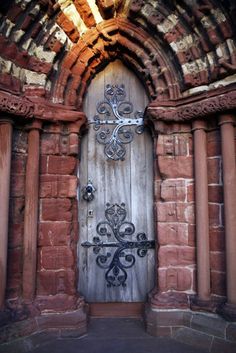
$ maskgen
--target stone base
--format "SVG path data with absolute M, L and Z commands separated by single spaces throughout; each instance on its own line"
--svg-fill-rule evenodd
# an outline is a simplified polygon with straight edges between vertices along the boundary
M 236 305 L 225 303 L 218 311 L 220 315 L 222 315 L 226 320 L 236 322 Z
M 63 337 L 78 337 L 85 334 L 87 331 L 87 314 L 83 307 L 76 310 L 62 313 L 52 313 L 42 314 L 42 315 L 15 323 L 11 323 L 0 328 L 0 343 L 4 343 L 0 347 L 0 352 L 8 352 L 8 347 L 12 347 L 12 344 L 16 343 L 17 347 L 22 345 L 23 352 L 25 352 L 24 347 L 25 345 L 31 348 L 35 348 L 39 343 L 43 341 L 42 337 L 52 337 L 52 339 Z M 28 341 L 28 344 L 24 343 Z M 13 341 L 15 342 L 8 342 Z
M 207 312 L 216 313 L 219 306 L 222 305 L 222 301 L 220 302 L 215 299 L 207 300 L 202 300 L 197 297 L 198 296 L 193 296 L 190 301 L 190 306 L 191 310 L 196 311 L 202 311 Z
M 206 350 L 213 353 L 236 353 L 236 323 L 231 323 L 225 320 L 218 315 L 210 313 L 194 312 L 190 310 L 170 309 L 155 309 L 148 305 L 147 304 L 145 315 L 146 327 L 148 333 L 154 336 L 166 336 L 177 340 Z
M 170 292 L 164 293 L 154 292 L 153 294 L 151 291 L 149 298 L 152 307 L 153 307 L 161 309 L 161 308 L 168 309 L 177 309 L 175 308 L 181 309 L 185 309 L 189 308 L 189 302 L 187 294 L 183 293 Z

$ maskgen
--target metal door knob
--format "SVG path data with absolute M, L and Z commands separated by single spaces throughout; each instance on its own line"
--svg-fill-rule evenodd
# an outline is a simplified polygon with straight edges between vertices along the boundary
M 82 196 L 85 201 L 89 202 L 93 200 L 94 198 L 94 193 L 96 190 L 92 183 L 92 182 L 89 178 L 87 185 L 84 186 L 81 191 L 82 191 Z

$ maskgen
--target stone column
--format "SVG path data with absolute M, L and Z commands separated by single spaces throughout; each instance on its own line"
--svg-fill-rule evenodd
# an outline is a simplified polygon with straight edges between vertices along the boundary
M 1 241 L 0 248 L 0 309 L 4 309 L 4 304 L 6 284 L 7 262 L 8 240 L 9 203 L 10 191 L 10 181 L 11 159 L 12 137 L 12 120 L 0 120 L 0 243 Z
M 26 168 L 25 197 L 24 231 L 24 243 L 23 266 L 23 298 L 26 300 L 32 300 L 35 294 L 36 278 L 37 241 L 38 219 L 38 211 L 39 179 L 39 171 L 40 137 L 41 122 L 36 121 L 29 127 L 28 142 L 28 156 Z
M 193 122 L 194 152 L 195 189 L 195 205 L 196 209 L 195 213 L 196 217 L 196 234 L 197 256 L 197 297 L 196 304 L 200 306 L 208 306 L 210 299 L 210 268 L 209 245 L 209 223 L 208 200 L 208 182 L 207 159 L 207 147 L 206 122 L 198 120 Z
M 234 125 L 236 121 L 235 116 L 230 114 L 222 114 L 219 119 L 219 123 L 221 131 L 221 145 L 222 149 L 223 171 L 224 202 L 225 237 L 226 247 L 226 267 L 227 275 L 226 273 L 227 287 L 227 303 L 223 310 L 227 318 L 236 320 L 236 217 L 235 213 L 236 207 L 236 163 L 235 161 L 236 157 L 235 148 Z

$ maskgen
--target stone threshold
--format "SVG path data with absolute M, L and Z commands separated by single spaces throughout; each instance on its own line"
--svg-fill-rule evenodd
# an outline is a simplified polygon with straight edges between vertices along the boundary
M 157 337 L 169 337 L 181 342 L 204 349 L 211 353 L 236 353 L 236 322 L 231 322 L 227 321 L 220 316 L 216 314 L 201 312 L 195 312 L 190 310 L 166 309 L 153 309 L 147 306 L 145 314 L 145 317 L 147 333 Z
M 150 307 L 146 307 L 145 315 L 146 329 L 148 334 L 158 337 L 168 337 L 180 342 L 196 347 L 201 348 L 211 353 L 236 353 L 236 323 L 228 322 L 216 314 L 199 312 L 194 312 L 190 310 L 168 309 L 153 309 Z M 30 319 L 6 326 L 0 329 L 0 335 L 2 344 L 0 346 L 0 353 L 26 353 L 38 347 L 60 338 L 77 338 L 83 336 L 87 333 L 87 322 L 86 313 L 82 310 L 77 310 L 64 313 L 56 313 L 46 314 Z

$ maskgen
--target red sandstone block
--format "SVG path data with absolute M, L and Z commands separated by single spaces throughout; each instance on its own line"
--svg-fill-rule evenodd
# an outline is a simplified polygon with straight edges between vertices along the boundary
M 195 200 L 195 190 L 194 185 L 193 183 L 189 183 L 187 186 L 187 201 L 190 202 L 194 202 Z
M 195 263 L 195 248 L 190 247 L 186 246 L 185 247 L 169 246 L 162 246 L 159 248 L 158 257 L 158 262 L 161 268 L 162 267 L 166 267 L 172 265 L 172 266 L 181 265 L 191 265 Z
M 35 23 L 34 22 L 34 26 L 32 30 L 31 35 L 32 38 L 36 38 L 36 37 L 42 28 L 42 24 L 39 22 Z
M 65 32 L 72 32 L 74 30 L 74 26 L 73 22 L 68 19 L 65 15 L 65 14 L 61 12 L 59 16 L 57 18 L 57 22 L 59 26 L 63 26 L 62 27 Z
M 159 135 L 157 142 L 157 146 L 156 153 L 158 156 L 163 155 L 174 155 L 174 139 L 173 135 Z
M 48 74 L 52 68 L 52 64 L 47 62 L 42 61 L 37 58 L 33 56 L 31 56 L 29 60 L 28 67 L 28 69 L 33 71 L 41 73 Z
M 209 221 L 210 227 L 220 227 L 222 222 L 221 219 L 221 206 L 218 204 L 209 203 Z
M 185 201 L 186 197 L 186 190 L 185 181 L 181 180 L 167 180 L 169 179 L 165 180 L 161 183 L 161 197 L 162 201 Z
M 178 250 L 178 255 L 179 263 L 185 265 L 191 264 L 195 264 L 196 262 L 196 249 L 193 247 L 179 247 Z
M 172 224 L 158 222 L 157 230 L 158 240 L 159 245 L 188 245 L 188 225 L 186 224 L 180 223 L 170 223 Z
M 40 158 L 40 166 L 39 171 L 40 169 L 40 174 L 46 174 L 47 172 L 48 156 L 41 155 Z
M 195 230 L 196 226 L 193 224 L 189 225 L 188 226 L 188 245 L 191 246 L 196 246 L 196 228 Z
M 21 296 L 21 295 L 22 289 L 21 291 L 22 285 L 22 278 L 20 277 L 11 277 L 9 274 L 7 278 L 6 294 L 6 298 L 9 299 L 14 299 Z
M 177 265 L 178 263 L 178 249 L 177 251 L 176 247 L 165 247 L 161 246 L 159 249 L 158 254 L 158 263 L 160 267 L 166 267 L 170 265 Z
M 221 148 L 220 131 L 218 130 L 216 131 L 214 131 L 208 132 L 207 137 L 207 153 L 208 157 L 220 156 L 221 154 Z
M 43 311 L 49 310 L 52 312 L 64 312 L 68 310 L 73 310 L 78 308 L 77 304 L 78 298 L 76 295 L 70 296 L 66 294 L 57 294 L 52 296 L 45 295 L 44 297 L 43 295 L 37 296 L 36 301 L 38 307 Z M 44 321 L 43 316 L 39 316 L 41 317 L 38 317 L 38 323 L 41 327 Z
M 72 205 L 70 200 L 68 199 L 43 199 L 42 201 L 41 216 L 42 220 L 47 221 L 65 221 L 70 222 L 72 219 L 72 214 L 71 209 Z
M 79 139 L 78 134 L 74 133 L 71 133 L 69 137 L 69 155 L 70 155 L 73 156 L 71 155 L 77 156 L 79 153 Z
M 39 224 L 39 234 L 38 245 L 41 246 L 51 246 L 66 245 L 70 243 L 71 223 L 63 222 L 44 222 Z
M 183 222 L 190 223 L 190 224 L 194 223 L 194 210 L 193 205 L 185 203 L 177 203 L 171 202 L 165 203 L 157 202 L 157 213 L 158 221 L 161 222 Z
M 75 171 L 77 163 L 76 157 L 53 156 L 49 156 L 48 163 L 48 170 L 47 170 L 49 174 L 59 174 L 66 175 L 73 174 Z
M 21 89 L 21 81 L 13 76 L 9 74 L 1 73 L 0 74 L 0 88 L 6 89 L 16 93 L 20 93 Z M 12 58 L 11 59 L 12 61 Z
M 20 28 L 21 30 L 26 31 L 30 25 L 33 21 L 33 20 L 32 16 L 26 15 L 24 18 L 23 22 L 21 23 Z
M 159 288 L 161 291 L 174 290 L 184 291 L 187 290 L 191 290 L 192 285 L 193 281 L 193 274 L 191 270 L 190 269 L 182 268 L 175 268 L 161 269 L 161 267 L 158 271 L 159 277 Z
M 161 197 L 161 187 L 162 181 L 159 179 L 155 179 L 154 184 L 154 196 L 156 200 L 157 201 L 161 201 L 160 195 Z
M 23 222 L 20 224 L 13 224 L 14 220 L 10 220 L 9 225 L 9 231 L 8 244 L 9 248 L 15 248 L 21 246 L 22 246 L 23 240 L 23 236 L 24 226 Z
M 13 174 L 15 175 L 11 175 L 11 196 L 14 197 L 24 197 L 25 189 L 25 176 L 23 175 L 17 175 Z
M 193 178 L 193 158 L 190 156 L 179 156 L 175 157 L 169 156 L 159 156 L 158 158 L 158 162 L 160 173 L 163 179 L 164 178 L 168 179 L 177 178 Z
M 175 134 L 174 139 L 174 152 L 175 156 L 185 156 L 189 154 L 189 147 L 190 139 L 192 139 L 191 135 L 187 134 L 182 135 L 182 134 L 177 136 Z
M 52 247 L 43 247 L 40 252 L 40 259 L 39 259 L 41 267 L 42 268 L 46 270 L 55 270 L 71 268 L 74 266 L 75 262 L 74 255 L 71 249 L 65 246 L 54 246 Z
M 211 252 L 210 255 L 210 263 L 211 269 L 216 271 L 225 272 L 226 267 L 225 258 L 225 253 L 223 252 Z
M 19 273 L 23 272 L 22 271 L 22 260 L 23 262 L 22 253 L 22 248 L 15 248 L 13 249 L 9 249 L 8 252 L 8 264 L 7 268 L 8 274 L 10 277 L 18 277 Z
M 40 271 L 38 274 L 38 283 L 37 287 L 38 291 L 38 295 L 55 295 L 61 293 L 71 294 L 75 294 L 76 290 L 76 279 L 75 272 L 69 269 L 68 268 L 65 272 L 64 270 L 58 271 Z
M 208 159 L 207 163 L 208 167 L 208 184 L 220 184 L 221 176 L 221 159 L 219 158 L 210 158 L 212 159 Z
M 9 60 L 14 60 L 16 57 L 18 53 L 18 48 L 16 44 L 17 43 L 11 42 L 8 41 L 6 44 L 5 49 L 3 53 L 4 57 Z
M 24 174 L 25 172 L 27 158 L 26 155 L 14 153 L 12 155 L 11 168 L 12 174 Z
M 223 186 L 219 185 L 210 185 L 208 188 L 209 202 L 216 203 L 223 203 Z
M 224 272 L 212 271 L 211 272 L 211 288 L 212 294 L 214 294 L 224 296 L 226 295 L 226 276 Z
M 176 222 L 177 220 L 177 214 L 176 207 L 176 203 L 165 203 L 157 202 L 157 216 L 158 222 Z
M 14 62 L 19 66 L 23 67 L 24 68 L 28 68 L 29 62 L 30 57 L 26 51 L 19 51 L 18 49 L 16 57 L 14 58 Z
M 19 224 L 23 222 L 24 222 L 24 212 L 25 202 L 23 198 L 11 198 L 10 200 L 9 215 L 9 219 L 14 221 L 15 224 Z
M 210 247 L 211 251 L 224 251 L 225 249 L 225 236 L 224 229 L 216 229 L 212 228 L 209 230 L 210 238 Z
M 215 45 L 219 44 L 222 40 L 221 41 L 221 36 L 219 35 L 217 29 L 216 31 L 215 27 L 208 27 L 207 31 L 208 33 L 208 35 L 212 44 Z
M 46 198 L 55 197 L 67 197 L 71 198 L 76 197 L 77 193 L 77 177 L 75 176 L 64 176 L 58 175 L 60 176 L 52 175 L 43 175 L 40 179 L 40 197 L 43 198 L 48 197 Z
M 28 144 L 28 133 L 24 131 L 20 130 L 13 130 L 13 144 L 12 149 L 14 153 L 21 154 L 27 159 Z
M 48 134 L 44 133 L 46 134 L 42 134 L 41 139 L 41 153 L 44 154 L 59 154 L 60 152 L 60 135 L 58 134 Z
M 17 18 L 21 12 L 23 12 L 22 8 L 18 5 L 13 3 L 8 11 L 7 16 L 7 18 L 13 22 L 14 23 L 17 19 Z

